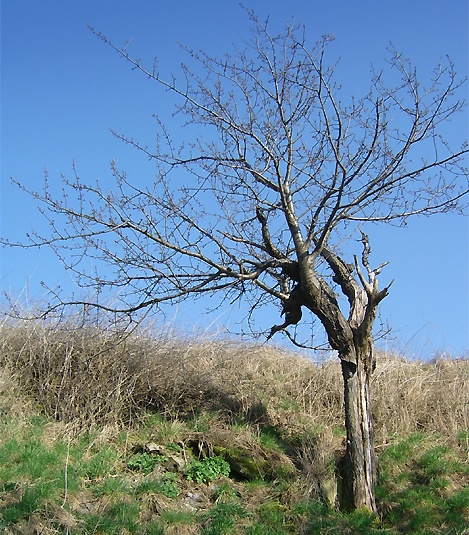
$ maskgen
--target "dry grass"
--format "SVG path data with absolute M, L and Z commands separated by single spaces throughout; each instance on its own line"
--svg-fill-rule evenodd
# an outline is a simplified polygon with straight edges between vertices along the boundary
M 442 358 L 430 362 L 408 361 L 402 358 L 382 355 L 373 378 L 373 411 L 380 437 L 383 442 L 395 435 L 405 436 L 415 432 L 434 432 L 446 437 L 455 437 L 458 431 L 469 431 L 469 360 Z
M 149 335 L 142 332 L 126 336 L 89 327 L 84 328 L 73 323 L 59 323 L 5 321 L 0 328 L 0 363 L 4 368 L 0 382 L 0 388 L 14 392 L 14 407 L 20 391 L 23 399 L 38 404 L 47 415 L 83 430 L 95 426 L 128 425 L 147 410 L 156 410 L 171 419 L 188 419 L 207 411 L 216 413 L 218 419 L 227 424 L 246 423 L 261 426 L 273 426 L 293 442 L 307 431 L 336 430 L 343 426 L 342 403 L 342 381 L 339 362 L 333 359 L 317 365 L 307 357 L 272 347 L 242 344 L 232 340 L 212 340 L 178 336 L 173 332 Z M 459 430 L 468 430 L 469 394 L 469 360 L 439 360 L 429 363 L 410 361 L 395 356 L 379 355 L 377 368 L 373 378 L 373 403 L 377 443 L 385 444 L 396 435 L 403 436 L 418 431 L 434 432 L 453 438 Z

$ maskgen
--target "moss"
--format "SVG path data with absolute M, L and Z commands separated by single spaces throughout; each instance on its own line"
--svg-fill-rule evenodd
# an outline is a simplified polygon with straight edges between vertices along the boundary
M 237 447 L 225 446 L 218 445 L 213 448 L 214 453 L 222 457 L 228 462 L 231 468 L 231 477 L 240 481 L 253 481 L 261 479 L 266 480 L 273 480 L 280 476 L 284 477 L 292 474 L 296 471 L 293 466 L 286 456 L 281 456 L 270 452 L 267 454 L 261 449 L 249 449 Z

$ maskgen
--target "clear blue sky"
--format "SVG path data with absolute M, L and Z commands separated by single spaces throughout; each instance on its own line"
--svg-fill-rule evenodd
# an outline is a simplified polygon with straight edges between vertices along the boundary
M 121 46 L 131 37 L 130 53 L 151 63 L 157 54 L 161 73 L 177 73 L 180 62 L 186 59 L 178 44 L 217 55 L 230 50 L 232 45 L 247 35 L 249 21 L 236 0 L 209 0 L 168 2 L 143 0 L 128 2 L 101 0 L 3 0 L 1 7 L 1 234 L 14 240 L 22 239 L 28 230 L 45 228 L 34 201 L 9 183 L 11 176 L 32 188 L 40 188 L 47 168 L 53 187 L 59 188 L 61 172 L 69 176 L 75 159 L 80 175 L 90 180 L 110 180 L 109 162 L 113 159 L 133 174 L 139 172 L 142 157 L 111 136 L 111 128 L 149 143 L 155 138 L 151 114 L 170 112 L 161 93 L 88 31 L 87 22 Z M 388 344 L 410 355 L 427 358 L 442 350 L 456 355 L 469 354 L 468 219 L 449 215 L 416 220 L 404 229 L 382 229 L 370 232 L 374 262 L 391 262 L 382 274 L 383 284 L 395 279 L 390 295 L 382 304 L 382 315 L 393 328 L 396 341 Z M 367 91 L 370 63 L 382 64 L 390 42 L 416 63 L 423 77 L 448 53 L 462 76 L 468 73 L 468 0 L 415 0 L 371 1 L 262 0 L 246 2 L 262 19 L 268 15 L 276 29 L 292 19 L 305 24 L 311 44 L 326 33 L 337 37 L 331 52 L 341 58 L 341 78 L 354 94 Z M 22 292 L 33 301 L 42 297 L 41 280 L 72 290 L 75 285 L 53 254 L 47 249 L 25 251 L 1 249 L 1 288 L 15 297 Z M 167 314 L 189 323 L 195 314 L 202 327 L 212 322 L 232 325 L 239 313 L 231 308 L 211 316 L 201 317 L 194 305 L 189 304 Z M 454 122 L 451 128 L 460 138 L 468 134 L 467 114 Z M 273 324 L 277 321 L 277 309 L 272 309 Z

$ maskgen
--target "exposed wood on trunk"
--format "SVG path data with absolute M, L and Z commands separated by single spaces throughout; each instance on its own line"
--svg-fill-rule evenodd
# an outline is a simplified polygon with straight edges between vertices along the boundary
M 347 433 L 347 439 L 344 471 L 346 488 L 352 504 L 355 508 L 365 507 L 372 512 L 376 512 L 376 506 L 374 492 L 377 464 L 374 449 L 374 443 L 373 424 L 371 411 L 370 388 L 370 379 L 371 371 L 364 364 L 363 359 L 359 357 L 357 367 L 353 366 L 346 360 L 342 360 L 342 370 L 344 382 L 345 422 Z

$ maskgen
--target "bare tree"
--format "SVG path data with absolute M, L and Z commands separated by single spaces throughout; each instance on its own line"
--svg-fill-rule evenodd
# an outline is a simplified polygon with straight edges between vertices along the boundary
M 374 368 L 373 329 L 379 303 L 388 295 L 390 284 L 380 289 L 377 280 L 383 266 L 371 266 L 369 240 L 363 229 L 368 222 L 403 224 L 409 217 L 462 210 L 468 189 L 467 144 L 454 148 L 440 136 L 440 126 L 465 106 L 455 95 L 465 80 L 458 80 L 451 61 L 438 65 L 426 87 L 418 79 L 415 67 L 394 50 L 389 51 L 389 70 L 372 73 L 369 92 L 359 99 L 346 98 L 334 78 L 335 65 L 327 66 L 325 59 L 328 37 L 309 49 L 301 27 L 289 27 L 280 35 L 270 35 L 268 26 L 251 14 L 253 29 L 250 40 L 241 49 L 220 59 L 187 50 L 197 70 L 182 66 L 184 83 L 161 77 L 156 67 L 150 70 L 100 33 L 94 33 L 158 86 L 179 99 L 178 114 L 197 127 L 197 137 L 176 148 L 170 126 L 159 122 L 157 147 L 151 149 L 128 137 L 117 135 L 147 156 L 155 164 L 156 178 L 151 184 L 141 185 L 112 165 L 115 187 L 112 191 L 81 181 L 76 170 L 73 179 L 62 178 L 67 193 L 62 199 L 53 196 L 47 182 L 44 192 L 30 192 L 42 203 L 51 227 L 50 236 L 31 236 L 30 246 L 49 245 L 69 269 L 74 271 L 81 286 L 118 293 L 120 301 L 107 307 L 94 300 L 87 304 L 130 315 L 159 308 L 164 302 L 176 303 L 191 297 L 220 293 L 228 300 L 248 299 L 249 315 L 273 300 L 281 304 L 286 321 L 271 328 L 268 338 L 283 330 L 295 344 L 299 342 L 289 328 L 300 322 L 304 308 L 312 312 L 324 328 L 330 348 L 336 350 L 342 364 L 347 435 L 346 476 L 354 506 L 376 511 L 374 492 L 376 472 L 370 399 L 370 377 Z M 346 259 L 340 245 L 354 233 L 362 239 L 361 253 Z M 111 266 L 100 275 L 88 271 L 91 259 L 94 265 Z M 61 299 L 57 305 L 85 302 Z

